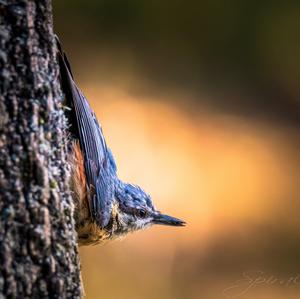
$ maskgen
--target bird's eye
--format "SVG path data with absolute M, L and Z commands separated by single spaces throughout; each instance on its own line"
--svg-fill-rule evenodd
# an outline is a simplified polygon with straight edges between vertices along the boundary
M 139 217 L 144 218 L 147 214 L 146 210 L 142 209 L 138 210 L 138 215 Z

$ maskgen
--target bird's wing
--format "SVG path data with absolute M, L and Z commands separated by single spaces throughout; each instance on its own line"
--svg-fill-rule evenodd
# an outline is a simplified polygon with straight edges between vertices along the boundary
M 71 103 L 71 108 L 75 113 L 75 119 L 77 126 L 77 131 L 81 149 L 84 155 L 84 162 L 89 199 L 90 212 L 94 221 L 102 228 L 108 224 L 112 207 L 114 189 L 113 182 L 113 177 L 116 172 L 115 164 L 111 153 L 106 144 L 102 130 L 93 111 L 90 106 L 87 100 L 74 82 L 68 61 L 59 44 L 59 57 L 63 88 Z

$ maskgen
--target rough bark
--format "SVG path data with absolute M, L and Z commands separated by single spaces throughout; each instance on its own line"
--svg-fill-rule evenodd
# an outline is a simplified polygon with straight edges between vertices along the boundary
M 81 298 L 80 273 L 73 216 L 73 205 L 68 189 L 69 172 L 66 160 L 66 123 L 61 108 L 62 95 L 58 78 L 58 66 L 56 59 L 52 20 L 51 0 L 31 0 L 27 1 L 15 0 L 0 0 L 0 146 L 0 298 Z

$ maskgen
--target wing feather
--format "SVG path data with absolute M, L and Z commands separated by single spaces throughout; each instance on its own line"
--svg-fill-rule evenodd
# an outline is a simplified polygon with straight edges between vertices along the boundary
M 116 169 L 115 164 L 110 151 L 107 147 L 102 130 L 93 111 L 90 106 L 87 100 L 75 83 L 71 72 L 69 64 L 64 53 L 60 53 L 59 57 L 62 76 L 64 76 L 64 81 L 63 85 L 67 95 L 69 95 L 72 107 L 75 113 L 80 144 L 81 150 L 83 151 L 87 185 L 89 192 L 89 199 L 90 211 L 93 219 L 102 227 L 104 227 L 108 224 L 112 207 L 114 189 L 112 177 L 116 174 Z

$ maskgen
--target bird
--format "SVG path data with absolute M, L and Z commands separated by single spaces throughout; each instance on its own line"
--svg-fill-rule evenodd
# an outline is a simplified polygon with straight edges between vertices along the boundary
M 139 186 L 123 182 L 118 176 L 116 163 L 112 153 L 105 140 L 102 128 L 88 101 L 76 84 L 71 69 L 70 64 L 57 36 L 56 37 L 57 51 L 59 64 L 61 85 L 65 98 L 66 115 L 69 123 L 68 162 L 71 166 L 70 187 L 75 208 L 74 212 L 75 224 L 79 246 L 100 244 L 126 235 L 131 232 L 146 228 L 156 224 L 174 226 L 185 226 L 185 221 L 162 213 L 156 209 L 150 196 Z

